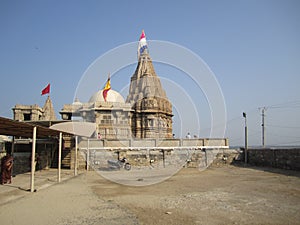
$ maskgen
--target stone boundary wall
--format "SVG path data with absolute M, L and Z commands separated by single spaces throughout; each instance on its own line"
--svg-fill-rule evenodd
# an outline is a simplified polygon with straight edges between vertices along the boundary
M 209 165 L 217 158 L 221 158 L 221 163 L 228 163 L 227 160 L 233 159 L 238 154 L 235 150 L 234 157 L 228 156 L 233 154 L 229 152 L 228 139 L 226 138 L 180 139 L 110 139 L 86 139 L 82 138 L 79 142 L 78 148 L 85 157 L 89 156 L 89 161 L 90 165 L 100 165 L 106 167 L 108 159 L 116 159 L 126 157 L 131 164 L 138 167 L 149 166 L 176 165 L 179 163 L 183 163 L 187 167 L 205 167 Z M 225 153 L 226 157 L 222 157 Z
M 259 166 L 271 167 L 285 169 L 293 170 L 297 170 L 300 171 L 300 148 L 284 148 L 280 149 L 274 148 L 262 148 L 258 149 L 248 149 L 247 154 L 248 158 L 248 162 L 250 165 Z
M 93 138 L 88 140 L 84 138 L 82 138 L 79 143 L 79 148 L 85 148 L 88 146 L 87 142 L 89 142 L 89 148 L 93 148 L 114 147 L 139 147 L 143 148 L 144 147 L 148 148 L 155 147 L 182 147 L 197 146 L 201 147 L 218 146 L 222 146 L 229 147 L 229 142 L 227 138 L 217 138 L 183 139 L 128 139 L 97 139 Z
M 107 167 L 107 160 L 110 159 L 111 160 L 126 157 L 128 161 L 132 166 L 137 168 L 146 166 L 157 167 L 167 166 L 171 165 L 182 166 L 190 168 L 197 168 L 202 169 L 212 165 L 217 166 L 222 166 L 226 164 L 230 165 L 237 161 L 241 161 L 241 151 L 234 149 L 203 149 L 191 150 L 187 149 L 173 150 L 144 149 L 138 150 L 122 150 L 121 152 L 109 150 L 94 150 L 90 149 L 89 156 L 89 165 L 94 168 L 99 167 L 103 168 Z M 86 159 L 87 155 L 86 149 L 79 152 L 83 153 L 84 158 Z

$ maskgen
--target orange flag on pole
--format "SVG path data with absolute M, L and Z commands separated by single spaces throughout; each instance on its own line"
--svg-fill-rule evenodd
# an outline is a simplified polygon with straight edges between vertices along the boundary
M 106 103 L 106 101 L 108 92 L 111 88 L 110 81 L 110 73 L 108 76 L 108 79 L 102 93 L 103 97 Z

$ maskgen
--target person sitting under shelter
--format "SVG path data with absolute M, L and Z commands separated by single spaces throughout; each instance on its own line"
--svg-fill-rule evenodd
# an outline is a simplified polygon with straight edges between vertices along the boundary
M 10 184 L 11 182 L 12 173 L 13 161 L 13 157 L 9 154 L 8 154 L 2 158 L 1 161 L 1 183 L 2 185 L 7 183 Z

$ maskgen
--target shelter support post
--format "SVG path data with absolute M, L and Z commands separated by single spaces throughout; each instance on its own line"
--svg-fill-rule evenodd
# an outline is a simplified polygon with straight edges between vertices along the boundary
M 78 136 L 75 136 L 75 155 L 74 159 L 75 157 L 74 170 L 74 176 L 77 176 L 78 172 L 77 173 L 77 168 L 78 164 L 77 166 L 78 162 L 77 156 L 78 142 Z
M 15 144 L 15 136 L 13 136 L 12 139 L 11 153 L 11 154 L 14 158 Z M 12 176 L 14 176 L 14 171 L 12 166 Z
M 165 152 L 166 151 L 162 150 L 163 156 L 163 166 L 165 169 Z
M 12 156 L 14 156 L 14 153 L 15 149 L 14 151 L 15 147 L 15 136 L 13 136 L 12 139 L 11 153 Z
M 57 181 L 60 182 L 61 182 L 61 163 L 62 147 L 62 132 L 60 132 L 59 135 L 59 142 L 58 157 L 58 168 Z
M 30 192 L 34 192 L 34 181 L 35 165 L 35 159 L 36 143 L 36 133 L 37 129 L 36 125 L 33 129 L 32 147 L 31 160 L 31 171 L 30 188 Z
M 89 138 L 87 141 L 87 151 L 86 158 L 86 162 L 87 168 L 86 166 L 88 172 L 89 170 Z

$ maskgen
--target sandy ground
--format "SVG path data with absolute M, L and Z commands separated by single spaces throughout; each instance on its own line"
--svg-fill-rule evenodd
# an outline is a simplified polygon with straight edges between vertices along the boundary
M 212 167 L 201 172 L 196 169 L 183 169 L 173 177 L 157 184 L 140 187 L 127 186 L 111 182 L 105 179 L 95 172 L 89 172 L 55 185 L 51 186 L 32 194 L 28 194 L 23 198 L 0 205 L 0 212 L 1 224 L 124 224 L 300 224 L 300 172 L 276 170 L 262 170 L 262 168 L 248 168 L 225 166 L 220 168 Z M 144 181 L 140 176 L 139 181 Z

